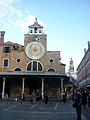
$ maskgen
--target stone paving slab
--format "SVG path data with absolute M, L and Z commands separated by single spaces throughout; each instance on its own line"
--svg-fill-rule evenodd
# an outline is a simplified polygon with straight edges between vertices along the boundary
M 72 108 L 72 102 L 63 103 L 61 102 L 56 101 L 52 102 L 50 102 L 47 104 L 45 104 L 42 100 L 41 102 L 37 102 L 34 104 L 30 102 L 26 102 L 21 104 L 22 103 L 11 102 L 13 103 L 0 103 L 0 120 L 76 120 L 76 112 L 74 108 Z M 86 120 L 86 119 L 82 113 L 82 120 Z

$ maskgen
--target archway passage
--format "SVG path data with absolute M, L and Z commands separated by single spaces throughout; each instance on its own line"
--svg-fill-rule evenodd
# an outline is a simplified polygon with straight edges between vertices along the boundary
M 29 95 L 32 94 L 33 91 L 35 91 L 39 90 L 41 93 L 42 83 L 42 82 L 40 78 L 26 78 L 25 83 L 25 88 L 28 88 L 29 90 Z M 26 92 L 26 94 L 27 94 L 27 93 Z
M 18 97 L 21 95 L 22 87 L 22 79 L 17 77 L 12 78 L 14 77 L 10 78 L 7 78 L 5 82 L 5 95 L 7 93 L 9 97 L 13 98 Z
M 24 77 L 14 77 L 10 78 L 9 79 L 7 78 L 5 82 L 5 95 L 7 93 L 9 97 L 13 98 L 20 97 L 22 93 L 22 83 L 23 85 L 22 78 Z M 31 97 L 30 96 L 34 90 L 36 92 L 38 90 L 39 90 L 41 94 L 42 82 L 40 78 L 35 78 L 37 77 L 33 78 L 35 77 L 31 78 L 27 77 L 29 78 L 25 78 L 24 85 L 24 92 L 27 97 Z M 1 94 L 2 92 L 2 87 L 1 89 Z M 3 82 L 2 83 L 3 85 Z

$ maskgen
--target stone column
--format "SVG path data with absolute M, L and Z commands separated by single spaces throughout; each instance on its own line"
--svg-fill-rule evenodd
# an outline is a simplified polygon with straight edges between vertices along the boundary
M 61 88 L 60 83 L 59 81 L 59 83 L 58 94 L 59 99 L 61 96 L 61 91 L 60 86 Z
M 61 78 L 61 96 L 62 98 L 63 90 L 63 80 L 65 79 Z
M 42 100 L 44 97 L 44 78 L 42 78 L 42 90 L 41 94 L 42 96 Z
M 6 78 L 3 78 L 3 83 L 2 94 L 2 100 L 4 98 L 5 90 L 5 82 Z
M 22 78 L 22 96 L 24 93 L 24 88 L 25 82 L 25 78 Z

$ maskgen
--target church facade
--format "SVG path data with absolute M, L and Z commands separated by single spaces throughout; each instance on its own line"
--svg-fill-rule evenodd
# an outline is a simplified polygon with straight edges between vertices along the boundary
M 21 45 L 17 43 L 14 43 L 10 41 L 6 42 L 4 42 L 4 37 L 5 31 L 0 31 L 0 93 L 2 94 L 2 98 L 4 98 L 5 94 L 9 94 L 7 95 L 12 98 L 19 96 L 20 94 L 24 94 L 27 96 L 31 95 L 34 89 L 35 91 L 39 90 L 41 94 L 42 98 L 45 91 L 48 91 L 49 96 L 54 97 L 60 97 L 62 93 L 63 90 L 68 90 L 69 79 L 65 74 L 65 64 L 61 63 L 60 59 L 61 61 L 60 51 L 47 51 L 47 36 L 44 32 L 43 30 L 43 26 L 41 26 L 38 22 L 36 17 L 34 24 L 33 24 L 29 26 L 29 30 L 27 34 L 24 34 L 24 45 Z

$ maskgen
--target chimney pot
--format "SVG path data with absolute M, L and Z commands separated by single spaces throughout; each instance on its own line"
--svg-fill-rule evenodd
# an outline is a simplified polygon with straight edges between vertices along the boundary
M 88 41 L 88 48 L 90 48 L 90 41 Z

